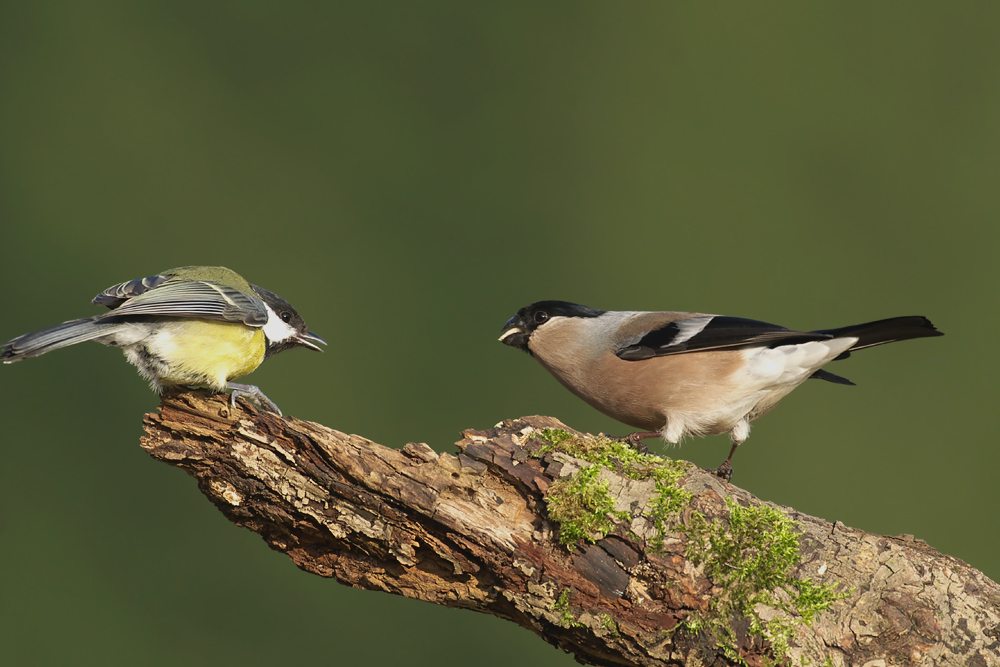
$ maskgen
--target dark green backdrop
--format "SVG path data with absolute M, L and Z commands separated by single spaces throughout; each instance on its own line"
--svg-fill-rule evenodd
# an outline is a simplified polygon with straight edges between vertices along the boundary
M 858 387 L 809 382 L 760 423 L 736 460 L 736 482 L 765 499 L 875 532 L 911 533 L 998 578 L 1000 535 L 996 529 L 997 304 L 1000 203 L 1000 5 L 993 3 L 759 3 L 437 2 L 273 3 L 176 1 L 5 3 L 0 10 L 0 286 L 5 302 L 0 339 L 95 311 L 88 299 L 108 285 L 182 264 L 224 264 L 291 300 L 331 345 L 326 355 L 290 351 L 249 377 L 290 413 L 395 446 L 416 439 L 448 452 L 459 431 L 526 414 L 550 414 L 588 432 L 624 430 L 569 395 L 531 359 L 496 342 L 500 327 L 518 307 L 539 299 L 566 299 L 604 308 L 700 310 L 761 319 L 799 328 L 827 328 L 896 315 L 927 314 L 948 336 L 864 352 L 835 367 Z M 116 351 L 88 344 L 0 369 L 0 660 L 6 665 L 469 665 L 571 665 L 571 658 L 507 622 L 339 585 L 299 571 L 254 535 L 229 524 L 179 471 L 154 462 L 140 450 L 141 416 L 158 402 Z M 729 443 L 718 437 L 689 441 L 674 453 L 706 466 L 721 462 Z

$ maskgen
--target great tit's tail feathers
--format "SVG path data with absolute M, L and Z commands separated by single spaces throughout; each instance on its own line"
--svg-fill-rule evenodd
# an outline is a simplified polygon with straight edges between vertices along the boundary
M 924 316 L 904 316 L 834 329 L 816 331 L 815 333 L 829 334 L 835 337 L 857 337 L 858 341 L 849 349 L 835 359 L 843 359 L 848 357 L 851 352 L 870 347 L 893 342 L 918 338 L 939 336 L 944 335 Z
M 27 358 L 38 356 L 50 351 L 107 335 L 120 326 L 118 323 L 96 321 L 90 317 L 66 322 L 50 328 L 22 335 L 3 344 L 0 348 L 0 362 L 11 363 Z

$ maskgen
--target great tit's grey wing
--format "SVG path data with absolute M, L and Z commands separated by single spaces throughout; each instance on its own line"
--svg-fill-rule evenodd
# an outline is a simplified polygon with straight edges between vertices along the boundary
M 168 280 L 147 287 L 140 283 L 130 288 L 128 282 L 110 289 L 106 293 L 121 288 L 118 292 L 111 293 L 108 298 L 124 298 L 112 311 L 99 316 L 95 319 L 105 319 L 139 315 L 148 316 L 192 317 L 242 323 L 254 327 L 261 327 L 267 322 L 268 314 L 264 302 L 255 296 L 246 294 L 230 287 L 207 281 Z
M 107 289 L 95 296 L 91 303 L 98 305 L 104 305 L 112 309 L 119 307 L 128 300 L 145 293 L 161 285 L 172 276 L 159 274 L 118 284 Z
M 700 351 L 752 347 L 769 347 L 832 339 L 832 335 L 821 332 L 796 332 L 780 326 L 754 320 L 732 317 L 706 315 L 677 320 L 638 335 L 627 341 L 615 352 L 618 357 L 627 361 L 639 361 L 655 357 L 681 354 Z

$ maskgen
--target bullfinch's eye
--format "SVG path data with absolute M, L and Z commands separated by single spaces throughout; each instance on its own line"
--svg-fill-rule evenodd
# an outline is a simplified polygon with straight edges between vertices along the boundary
M 281 318 L 283 322 L 288 323 L 292 318 L 292 317 L 291 313 L 287 311 L 283 311 L 282 313 L 281 311 L 280 318 Z
M 549 317 L 548 313 L 544 311 L 540 311 L 535 313 L 534 318 L 533 318 L 536 324 L 541 324 L 547 321 Z

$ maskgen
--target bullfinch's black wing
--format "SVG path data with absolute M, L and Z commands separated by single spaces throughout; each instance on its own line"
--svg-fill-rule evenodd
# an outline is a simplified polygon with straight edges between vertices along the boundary
M 615 352 L 618 357 L 627 361 L 639 361 L 655 357 L 701 351 L 750 347 L 770 347 L 833 339 L 831 334 L 819 332 L 799 332 L 760 321 L 724 316 L 699 316 L 674 321 L 650 331 Z

